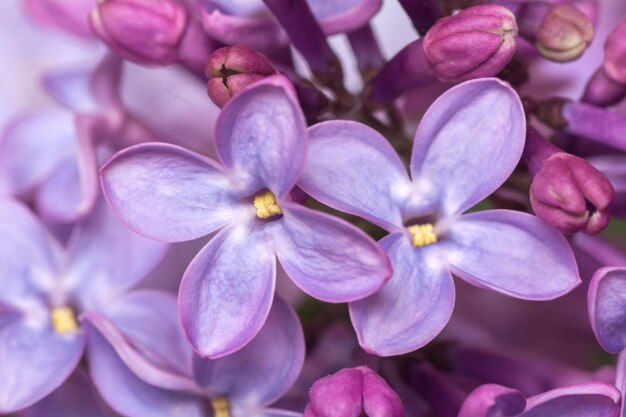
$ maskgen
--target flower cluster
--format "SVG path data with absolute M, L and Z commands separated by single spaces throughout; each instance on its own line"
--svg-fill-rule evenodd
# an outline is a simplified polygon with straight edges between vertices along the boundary
M 7 104 L 0 116 L 0 415 L 32 417 L 517 417 L 625 417 L 626 403 L 626 118 L 626 5 L 610 0 L 80 0 L 12 0 L 0 6 L 10 22 L 0 29 L 31 34 L 17 50 L 0 48 L 4 64 L 0 93 Z M 43 87 L 35 93 L 14 87 L 25 81 Z M 74 45 L 68 59 L 64 58 L 59 45 Z M 403 23 L 407 36 L 396 36 Z

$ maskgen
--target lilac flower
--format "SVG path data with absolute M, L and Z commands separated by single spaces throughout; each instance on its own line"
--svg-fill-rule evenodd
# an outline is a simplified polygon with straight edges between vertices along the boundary
M 626 312 L 624 308 L 626 304 L 626 267 L 606 267 L 598 270 L 593 277 L 589 287 L 588 297 L 589 315 L 594 332 L 599 342 L 604 349 L 612 353 L 620 353 L 626 346 Z
M 492 384 L 483 385 L 472 392 L 464 402 L 458 417 L 547 417 L 617 417 L 619 413 L 620 395 L 616 389 L 609 385 L 598 383 L 585 384 L 552 390 L 526 399 L 521 392 L 503 386 Z
M 124 223 L 143 236 L 165 241 L 186 241 L 220 230 L 192 261 L 184 275 L 179 292 L 179 308 L 183 327 L 195 349 L 203 355 L 215 358 L 237 351 L 253 338 L 265 321 L 273 299 L 277 258 L 291 279 L 308 294 L 325 301 L 344 302 L 362 298 L 378 290 L 389 277 L 389 264 L 381 248 L 358 229 L 334 217 L 305 208 L 291 201 L 289 194 L 299 176 L 306 153 L 307 139 L 304 120 L 289 83 L 280 75 L 265 79 L 234 97 L 222 110 L 216 126 L 216 148 L 223 165 L 179 147 L 159 144 L 147 144 L 129 148 L 117 154 L 102 169 L 102 184 L 107 199 Z
M 520 158 L 524 144 L 525 119 L 519 98 L 510 87 L 494 79 L 481 79 L 461 84 L 445 93 L 427 111 L 416 133 L 411 162 L 412 182 L 408 177 L 402 163 L 386 140 L 372 129 L 354 122 L 332 121 L 318 124 L 310 129 L 311 142 L 304 172 L 298 184 L 313 197 L 330 206 L 361 216 L 392 233 L 381 241 L 390 257 L 394 271 L 392 278 L 382 290 L 370 297 L 350 304 L 350 314 L 362 347 L 379 355 L 392 355 L 412 351 L 432 340 L 448 322 L 453 309 L 455 294 L 451 272 L 472 284 L 523 299 L 538 300 L 553 299 L 566 293 L 580 283 L 572 251 L 563 237 L 534 216 L 519 212 L 504 210 L 483 211 L 465 215 L 461 214 L 497 189 L 512 172 Z
M 0 233 L 4 239 L 0 250 L 0 275 L 3 281 L 3 290 L 0 295 L 0 412 L 5 413 L 21 409 L 34 403 L 50 393 L 64 382 L 76 367 L 85 348 L 85 333 L 80 324 L 80 314 L 89 311 L 97 311 L 110 318 L 114 326 L 120 326 L 123 336 L 118 343 L 132 345 L 152 356 L 158 356 L 164 348 L 159 349 L 159 340 L 141 337 L 150 330 L 141 330 L 140 318 L 159 308 L 160 298 L 157 292 L 139 291 L 127 293 L 129 288 L 156 266 L 164 254 L 166 246 L 133 234 L 116 221 L 103 203 L 93 213 L 75 228 L 66 249 L 60 247 L 28 209 L 19 203 L 5 198 L 0 203 Z M 160 326 L 167 327 L 163 320 L 156 320 Z
M 214 416 L 248 417 L 253 416 L 263 417 L 296 416 L 300 414 L 267 407 L 285 393 L 300 372 L 304 358 L 304 339 L 299 320 L 291 308 L 278 297 L 264 326 L 254 339 L 240 351 L 226 357 L 214 360 L 193 357 L 193 376 L 191 365 L 187 369 L 187 386 L 175 387 L 155 378 L 149 379 L 144 375 L 135 373 L 131 361 L 126 360 L 122 351 L 102 337 L 103 332 L 89 331 L 89 339 L 93 346 L 89 351 L 89 359 L 91 375 L 98 390 L 108 404 L 118 412 L 129 417 L 168 417 L 182 415 L 193 417 L 203 417 L 211 408 Z M 189 365 L 183 356 L 172 356 L 171 361 L 181 367 Z M 175 308 L 170 308 L 171 318 L 176 316 Z M 182 342 L 182 337 L 174 341 Z
M 287 36 L 273 17 L 262 0 L 200 0 L 200 13 L 206 32 L 215 39 L 228 45 L 241 43 L 256 49 L 266 50 L 287 45 Z M 313 13 L 319 22 L 324 32 L 328 35 L 354 30 L 366 24 L 378 11 L 382 5 L 382 0 L 355 0 L 343 1 L 316 0 L 307 2 Z
M 304 417 L 357 417 L 363 415 L 371 417 L 400 417 L 404 415 L 402 403 L 398 396 L 380 376 L 366 366 L 344 369 L 332 375 L 327 376 L 315 382 L 311 388 L 309 395 L 310 400 L 305 409 Z

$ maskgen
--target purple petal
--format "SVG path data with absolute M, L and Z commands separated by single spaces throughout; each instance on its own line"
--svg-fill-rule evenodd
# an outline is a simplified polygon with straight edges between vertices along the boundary
M 20 417 L 57 417 L 61 416 L 66 417 L 108 417 L 112 415 L 105 407 L 102 403 L 91 383 L 86 373 L 78 368 L 60 387 L 47 397 L 20 413 Z
M 126 225 L 136 232 L 147 237 L 164 241 L 180 241 L 191 240 L 208 234 L 224 226 L 230 220 L 233 204 L 231 199 L 230 182 L 221 169 L 215 162 L 203 156 L 173 145 L 152 143 L 130 147 L 116 154 L 101 169 L 102 186 L 105 196 L 115 212 Z
M 263 235 L 263 228 L 249 229 L 241 226 L 222 229 L 194 258 L 185 272 L 179 291 L 179 313 L 184 330 L 195 350 L 203 356 L 217 358 L 235 352 L 247 344 L 259 332 L 269 313 L 274 293 L 276 270 L 275 256 L 267 243 L 268 237 Z
M 161 262 L 167 251 L 169 245 L 142 237 L 133 232 L 123 225 L 113 214 L 102 197 L 96 207 L 89 216 L 76 226 L 68 244 L 68 261 L 66 277 L 69 286 L 74 287 L 80 294 L 81 301 L 87 306 L 97 300 L 101 300 L 114 292 L 120 292 L 135 285 L 156 267 Z
M 302 168 L 306 150 L 306 123 L 291 84 L 286 78 L 277 75 L 265 78 L 232 98 L 223 109 L 216 124 L 216 135 L 215 140 L 217 152 L 224 164 L 231 170 L 244 194 L 255 192 L 265 187 L 269 189 L 279 198 L 292 189 Z
M 360 123 L 348 121 L 330 121 L 317 124 L 309 129 L 310 139 L 304 169 L 298 183 L 301 188 L 316 199 L 334 208 L 360 216 L 388 230 L 393 230 L 402 226 L 403 221 L 400 207 L 410 192 L 411 186 L 405 167 L 395 151 L 386 139 L 376 131 Z
M 94 138 L 101 126 L 101 120 L 96 117 L 78 115 L 75 119 L 75 123 L 77 134 L 77 146 L 74 158 L 61 165 L 44 183 L 35 196 L 35 204 L 42 217 L 53 222 L 71 222 L 91 211 L 99 194 L 97 171 L 98 166 L 95 153 Z
M 587 384 L 557 389 L 529 398 L 527 402 L 527 408 L 519 417 L 616 417 L 619 411 L 620 395 L 619 391 L 612 386 L 601 383 L 591 383 Z
M 291 203 L 282 203 L 283 217 L 281 226 L 277 234 L 276 249 L 277 256 L 282 266 L 290 277 L 303 291 L 320 300 L 331 302 L 347 302 L 363 298 L 380 289 L 389 278 L 391 272 L 388 259 L 381 247 L 362 231 L 354 226 L 338 218 Z
M 593 330 L 599 342 L 606 351 L 617 354 L 621 352 L 626 346 L 626 268 L 606 267 L 598 270 L 594 275 L 590 283 L 588 297 L 589 315 Z
M 2 239 L 0 250 L 0 303 L 12 306 L 21 311 L 36 307 L 43 308 L 44 304 L 40 294 L 57 283 L 56 280 L 60 273 L 62 260 L 62 251 L 58 243 L 52 238 L 44 227 L 27 208 L 20 203 L 9 199 L 0 199 L 0 235 Z
M 194 390 L 194 385 L 191 379 L 191 350 L 179 325 L 175 297 L 171 294 L 154 290 L 142 290 L 133 292 L 105 307 L 103 313 L 96 311 L 87 311 L 81 318 L 88 321 L 108 342 L 120 358 L 134 374 L 149 384 L 166 389 L 179 390 Z
M 276 409 L 266 409 L 258 411 L 258 414 L 255 414 L 255 417 L 302 417 L 302 413 L 292 411 Z
M 166 390 L 149 385 L 134 374 L 119 357 L 116 352 L 101 334 L 93 329 L 89 329 L 88 336 L 89 349 L 87 353 L 90 367 L 90 375 L 100 395 L 115 411 L 126 416 L 170 417 L 177 415 L 182 415 L 192 417 L 203 417 L 205 413 L 201 397 L 181 392 Z
M 402 234 L 395 234 L 385 238 L 380 242 L 386 249 L 392 264 L 393 274 L 388 283 L 379 291 L 366 299 L 350 303 L 350 315 L 360 343 L 366 351 L 382 356 L 398 355 L 418 349 L 436 337 L 448 322 L 453 310 L 455 298 L 455 292 L 453 280 L 445 265 L 441 263 L 442 255 L 440 245 L 430 245 L 420 248 L 414 248 Z
M 44 89 L 49 94 L 62 105 L 74 112 L 93 113 L 99 111 L 99 105 L 91 93 L 89 86 L 90 74 L 88 69 L 82 68 L 74 68 L 46 72 L 43 77 L 42 81 Z
M 308 0 L 309 5 L 313 13 L 319 22 L 324 32 L 328 35 L 345 32 L 350 32 L 363 26 L 378 12 L 382 5 L 382 0 Z
M 566 240 L 562 235 L 539 219 L 529 214 L 508 210 L 490 210 L 465 215 L 451 225 L 449 232 L 449 242 L 446 246 L 447 255 L 452 267 L 452 272 L 470 283 L 521 299 L 538 300 L 554 299 L 569 292 L 581 283 L 574 256 Z
M 472 391 L 463 403 L 458 417 L 512 417 L 517 416 L 522 413 L 526 406 L 526 400 L 523 394 L 517 390 L 494 384 L 485 384 Z
M 226 357 L 214 360 L 194 358 L 194 376 L 199 385 L 216 394 L 227 396 L 233 408 L 245 415 L 249 412 L 246 408 L 266 406 L 279 399 L 291 386 L 299 375 L 304 359 L 304 337 L 299 320 L 294 311 L 278 296 L 274 301 L 272 308 L 264 326 L 254 339 L 242 349 Z
M 73 116 L 69 112 L 54 110 L 49 110 L 25 114 L 15 119 L 10 123 L 0 139 L 0 194 L 16 194 L 26 192 L 42 182 L 53 170 L 73 156 L 75 151 L 76 135 Z
M 16 320 L 0 323 L 0 413 L 7 413 L 27 407 L 49 394 L 64 382 L 76 367 L 82 355 L 84 344 L 84 337 L 82 332 L 75 332 L 68 334 L 59 334 L 54 331 L 49 323 L 33 325 L 24 317 Z
M 424 116 L 416 132 L 411 160 L 411 174 L 420 192 L 420 199 L 433 199 L 439 201 L 441 213 L 449 215 L 465 211 L 495 191 L 510 175 L 520 159 L 525 141 L 525 117 L 523 107 L 517 94 L 509 85 L 494 78 L 468 81 L 458 85 L 445 92 L 433 103 Z

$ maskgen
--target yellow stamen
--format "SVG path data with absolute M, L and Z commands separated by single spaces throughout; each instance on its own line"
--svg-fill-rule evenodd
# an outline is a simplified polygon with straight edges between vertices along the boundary
M 67 306 L 63 306 L 61 307 L 57 307 L 52 310 L 51 317 L 52 325 L 54 330 L 58 333 L 67 333 L 75 331 L 78 327 L 76 319 L 74 314 L 71 308 Z
M 413 246 L 418 247 L 422 247 L 434 243 L 438 242 L 437 236 L 434 231 L 433 225 L 429 223 L 425 224 L 420 224 L 407 227 L 407 230 L 411 233 L 412 237 L 412 242 Z
M 264 193 L 256 196 L 253 203 L 255 208 L 258 209 L 256 213 L 259 218 L 264 219 L 277 215 L 282 214 L 282 211 L 280 207 L 277 203 L 274 195 L 271 191 L 267 191 Z
M 228 400 L 224 397 L 218 397 L 211 400 L 211 404 L 213 411 L 214 417 L 230 417 L 229 405 Z

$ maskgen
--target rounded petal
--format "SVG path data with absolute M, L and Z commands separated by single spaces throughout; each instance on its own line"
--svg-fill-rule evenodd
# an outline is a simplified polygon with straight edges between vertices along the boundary
M 25 319 L 20 318 L 11 321 L 0 323 L 0 413 L 9 413 L 26 407 L 45 397 L 64 382 L 76 367 L 82 355 L 84 347 L 84 336 L 82 332 L 74 332 L 70 334 L 59 334 L 54 331 L 50 324 L 42 326 L 33 326 Z
M 425 345 L 437 336 L 448 322 L 453 310 L 455 298 L 454 284 L 446 265 L 441 263 L 442 256 L 441 249 L 437 244 L 415 249 L 402 233 L 385 237 L 381 242 L 386 249 L 392 264 L 393 275 L 386 285 L 378 292 L 367 298 L 350 304 L 350 316 L 358 337 L 360 345 L 368 352 L 381 356 L 399 355 L 413 351 Z
M 88 308 L 92 303 L 102 299 L 113 292 L 120 292 L 135 285 L 159 264 L 167 252 L 169 245 L 140 236 L 126 227 L 115 217 L 102 196 L 93 212 L 74 228 L 72 235 L 68 244 L 68 263 L 65 277 L 67 286 L 79 293 L 84 308 Z
M 536 217 L 528 214 L 509 210 L 488 210 L 465 215 L 452 224 L 448 232 L 447 255 L 452 268 L 452 272 L 472 284 L 489 289 L 518 298 L 532 300 L 547 300 L 556 298 L 569 292 L 581 283 L 576 262 L 569 244 L 561 234 Z
M 317 124 L 309 129 L 309 146 L 303 172 L 298 182 L 299 186 L 314 198 L 336 209 L 360 216 L 390 231 L 403 225 L 401 209 L 402 200 L 406 199 L 411 189 L 411 184 L 404 166 L 397 154 L 386 139 L 376 131 L 361 123 L 350 121 L 329 121 Z
M 279 261 L 289 277 L 304 291 L 314 297 L 327 302 L 349 302 L 366 297 L 381 288 L 391 275 L 391 271 L 388 259 L 382 248 L 361 230 L 338 218 L 291 203 L 281 203 L 283 218 L 276 235 L 276 253 Z
M 488 78 L 464 82 L 443 93 L 431 106 L 425 114 L 416 132 L 411 160 L 411 172 L 413 180 L 419 189 L 420 199 L 437 200 L 440 205 L 439 211 L 445 215 L 452 215 L 466 210 L 479 202 L 497 189 L 510 175 L 520 159 L 525 144 L 525 114 L 517 93 L 507 84 L 494 78 Z
M 2 241 L 0 252 L 0 304 L 5 304 L 23 311 L 29 308 L 34 304 L 43 308 L 43 301 L 40 294 L 55 284 L 61 269 L 62 253 L 60 246 L 49 234 L 45 228 L 31 212 L 28 208 L 17 202 L 10 199 L 0 199 L 0 234 Z
M 149 384 L 166 389 L 179 390 L 193 390 L 195 386 L 191 378 L 191 351 L 178 321 L 176 298 L 171 294 L 154 290 L 141 290 L 132 292 L 106 306 L 104 312 L 88 311 L 82 315 L 81 319 L 85 320 L 104 337 L 120 358 L 134 374 Z
M 260 230 L 241 227 L 229 227 L 219 232 L 194 258 L 185 272 L 180 288 L 178 301 L 180 317 L 184 330 L 194 349 L 201 355 L 216 358 L 230 354 L 240 349 L 252 340 L 262 327 L 269 313 L 274 294 L 276 271 L 276 263 L 274 253 L 266 246 L 267 239 Z
M 208 234 L 224 226 L 230 220 L 232 205 L 230 182 L 216 163 L 210 159 L 177 146 L 165 144 L 149 143 L 128 148 L 114 155 L 101 169 L 102 188 L 109 203 L 122 222 L 139 234 L 154 239 L 173 242 L 191 240 Z
M 527 402 L 527 408 L 519 417 L 543 417 L 547 416 L 554 417 L 615 417 L 619 414 L 620 393 L 615 387 L 601 383 L 589 383 L 587 384 L 557 389 L 529 398 Z
M 57 417 L 61 416 L 66 417 L 110 417 L 110 413 L 106 411 L 93 386 L 86 373 L 78 368 L 66 381 L 65 383 L 47 397 L 20 413 L 20 417 Z
M 283 196 L 293 188 L 301 171 L 307 147 L 306 123 L 291 84 L 285 77 L 277 75 L 266 78 L 256 83 L 235 96 L 225 105 L 217 121 L 215 141 L 217 152 L 225 166 L 229 168 L 236 179 L 237 186 L 243 194 L 250 194 L 267 187 L 278 197 Z
M 606 267 L 598 270 L 594 275 L 590 283 L 588 297 L 589 315 L 593 330 L 601 346 L 609 352 L 617 354 L 626 348 L 626 268 Z
M 55 70 L 45 73 L 42 80 L 43 88 L 57 101 L 62 105 L 74 112 L 93 113 L 99 111 L 99 105 L 91 93 L 89 86 L 90 75 L 88 69 L 82 68 L 73 68 L 71 69 Z
M 314 15 L 319 22 L 325 34 L 330 35 L 345 32 L 350 32 L 361 27 L 369 22 L 372 17 L 379 11 L 382 5 L 382 0 L 308 0 L 309 5 Z
M 517 390 L 494 384 L 486 384 L 480 386 L 470 393 L 463 403 L 458 417 L 512 417 L 517 416 L 522 413 L 526 406 L 526 400 L 523 394 Z
M 25 114 L 13 120 L 7 127 L 0 139 L 0 194 L 20 194 L 28 191 L 43 181 L 61 164 L 75 153 L 76 134 L 73 116 L 68 112 L 56 110 L 49 110 Z
M 99 393 L 109 406 L 122 415 L 132 416 L 169 417 L 180 415 L 192 417 L 205 417 L 204 406 L 202 397 L 186 393 L 162 389 L 148 384 L 134 374 L 119 357 L 116 352 L 102 335 L 93 329 L 89 329 L 88 336 L 88 357 L 91 378 Z
M 232 414 L 247 415 L 246 410 L 266 406 L 279 399 L 291 386 L 299 375 L 304 359 L 305 348 L 303 331 L 298 318 L 293 310 L 281 299 L 277 297 L 274 301 L 272 308 L 264 326 L 254 339 L 242 349 L 228 356 L 214 360 L 194 357 L 194 376 L 199 385 L 216 394 L 228 397 L 232 408 L 240 411 Z

